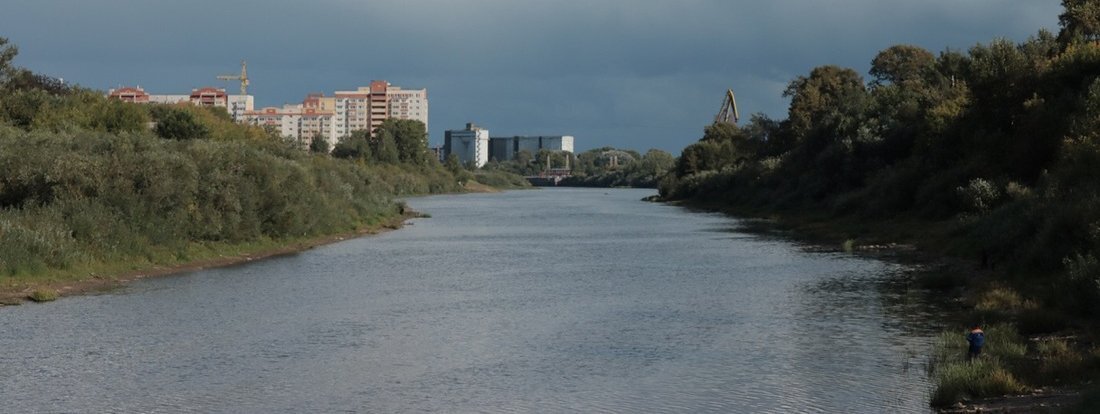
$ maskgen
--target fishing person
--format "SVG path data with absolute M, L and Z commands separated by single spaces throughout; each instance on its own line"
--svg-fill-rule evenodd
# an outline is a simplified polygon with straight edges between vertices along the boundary
M 977 358 L 981 355 L 985 340 L 984 333 L 979 325 L 975 323 L 966 336 L 967 342 L 969 343 L 968 356 L 968 361 Z

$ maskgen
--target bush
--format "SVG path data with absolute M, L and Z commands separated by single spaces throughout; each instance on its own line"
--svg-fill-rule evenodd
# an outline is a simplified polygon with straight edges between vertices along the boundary
M 504 171 L 486 171 L 481 170 L 473 172 L 473 178 L 478 182 L 492 187 L 502 189 L 531 187 L 530 183 L 524 177 Z
M 181 140 L 204 138 L 209 134 L 209 129 L 194 116 L 188 109 L 164 105 L 157 105 L 150 110 L 156 123 L 155 132 L 160 138 Z
M 46 302 L 53 301 L 59 298 L 59 294 L 56 290 L 50 289 L 37 289 L 31 293 L 27 298 L 35 302 Z
M 403 164 L 367 166 L 342 160 L 315 156 L 272 142 L 245 140 L 163 140 L 146 133 L 62 133 L 28 132 L 0 127 L 0 199 L 0 275 L 41 275 L 84 262 L 156 261 L 159 256 L 182 257 L 195 242 L 243 242 L 300 237 L 347 231 L 398 213 L 392 196 L 461 190 L 453 176 L 437 163 L 417 166 Z
M 1000 199 L 1002 195 L 994 183 L 981 178 L 976 178 L 971 180 L 967 186 L 963 187 L 957 187 L 956 191 L 962 199 L 964 204 L 969 207 L 972 211 L 982 213 L 986 212 L 993 208 Z
M 982 358 L 972 361 L 952 363 L 937 367 L 935 375 L 936 387 L 931 398 L 931 405 L 943 407 L 965 399 L 989 397 L 1021 393 L 1027 388 L 1022 384 L 994 358 Z
M 962 332 L 943 332 L 937 340 L 930 370 L 935 383 L 931 404 L 935 406 L 946 406 L 966 398 L 980 398 L 1019 393 L 1026 390 L 1026 386 L 1010 372 L 1009 367 L 1018 366 L 1024 362 L 1027 347 L 1012 324 L 994 324 L 984 328 L 986 339 L 982 357 L 972 360 L 965 359 L 968 346 Z

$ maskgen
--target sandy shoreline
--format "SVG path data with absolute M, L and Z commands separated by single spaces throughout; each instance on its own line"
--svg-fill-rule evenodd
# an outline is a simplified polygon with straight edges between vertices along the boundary
M 0 307 L 20 304 L 31 301 L 30 297 L 36 290 L 53 290 L 60 296 L 68 296 L 113 289 L 141 279 L 163 276 L 209 268 L 229 266 L 267 258 L 297 253 L 317 247 L 350 239 L 382 233 L 403 227 L 407 220 L 423 216 L 418 212 L 406 211 L 405 213 L 373 226 L 354 231 L 296 241 L 279 247 L 220 257 L 164 266 L 156 266 L 134 270 L 110 276 L 91 275 L 83 279 L 60 282 L 30 283 L 24 287 L 12 290 L 0 290 Z

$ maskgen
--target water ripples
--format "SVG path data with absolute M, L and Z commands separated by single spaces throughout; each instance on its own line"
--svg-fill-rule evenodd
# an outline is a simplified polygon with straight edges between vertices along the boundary
M 0 398 L 23 412 L 436 412 L 527 413 L 531 412 L 650 413 L 927 412 L 928 381 L 923 370 L 930 332 L 912 328 L 913 316 L 930 313 L 919 301 L 894 289 L 903 267 L 836 253 L 814 253 L 777 238 L 729 231 L 737 222 L 725 217 L 637 201 L 645 191 L 556 189 L 499 194 L 431 197 L 409 200 L 413 207 L 435 217 L 397 231 L 242 266 L 145 281 L 118 292 L 0 310 L 0 324 L 13 334 L 0 336 Z

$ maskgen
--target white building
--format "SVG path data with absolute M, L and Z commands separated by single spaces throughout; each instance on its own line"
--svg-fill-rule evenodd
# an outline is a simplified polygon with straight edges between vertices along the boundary
M 449 130 L 445 131 L 445 139 L 443 149 L 444 157 L 454 154 L 458 156 L 459 161 L 465 164 L 471 163 L 479 168 L 485 165 L 489 160 L 489 131 L 478 127 L 472 123 L 468 123 L 465 130 Z
M 251 95 L 227 95 L 227 110 L 235 122 L 245 122 L 245 112 L 254 111 L 254 97 Z
M 426 89 L 408 90 L 404 90 L 399 87 L 391 86 L 387 84 L 388 108 L 388 117 L 393 118 L 407 120 L 417 120 L 422 122 L 425 126 L 425 130 L 428 131 L 428 101 Z
M 334 99 L 334 109 L 336 129 L 338 136 L 350 136 L 354 130 L 371 130 L 370 113 L 370 100 L 371 96 L 369 87 L 361 87 L 354 91 L 336 91 Z
M 187 103 L 191 100 L 189 95 L 148 95 L 147 103 L 156 104 L 172 104 Z
M 321 135 L 328 143 L 330 149 L 334 147 L 338 139 L 334 113 L 300 105 L 299 105 L 285 105 L 281 108 L 273 107 L 266 107 L 256 111 L 248 111 L 243 114 L 244 122 L 262 127 L 275 128 L 282 137 L 295 140 L 304 148 L 308 147 L 314 136 Z
M 392 85 L 385 81 L 374 80 L 367 86 L 362 86 L 353 91 L 335 91 L 333 101 L 333 109 L 337 129 L 339 136 L 346 136 L 357 130 L 367 130 L 373 132 L 387 118 L 418 120 L 425 124 L 427 131 L 428 119 L 428 102 L 426 89 L 406 90 Z

